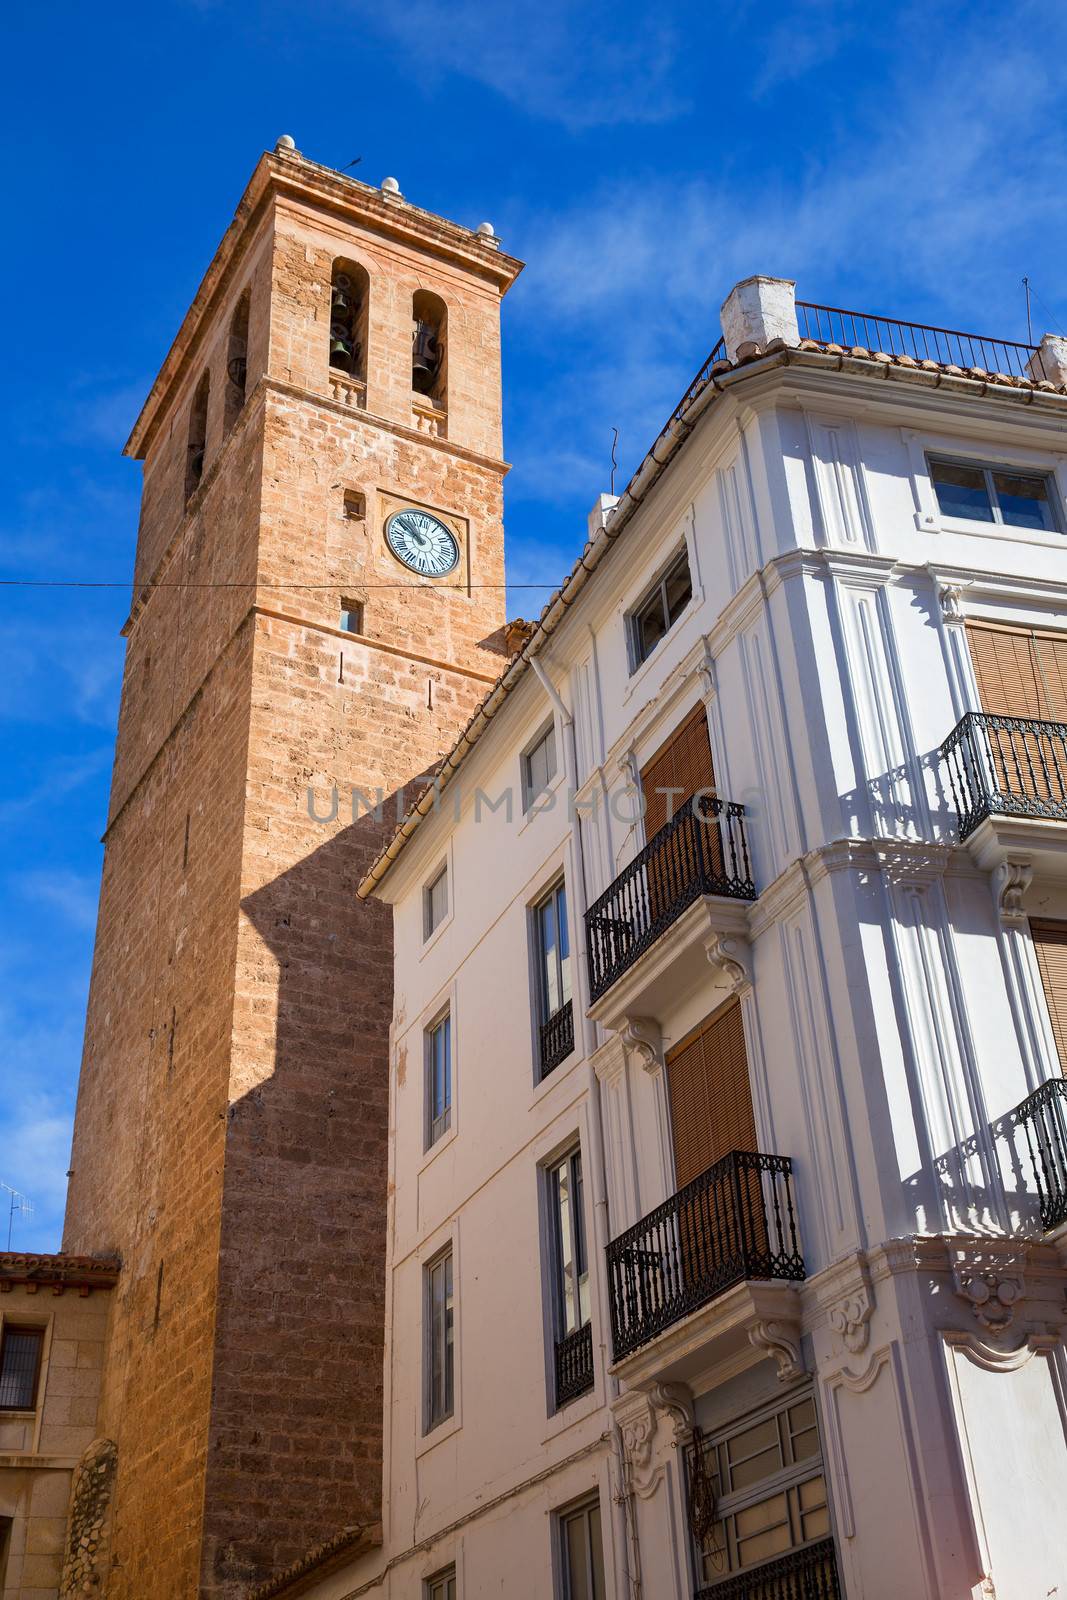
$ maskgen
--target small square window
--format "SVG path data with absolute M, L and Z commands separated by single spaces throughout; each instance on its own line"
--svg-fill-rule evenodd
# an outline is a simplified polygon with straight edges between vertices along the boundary
M 446 864 L 424 889 L 424 938 L 428 939 L 447 915 L 449 900 L 448 871 Z
M 557 762 L 554 724 L 549 725 L 522 757 L 523 811 L 529 810 L 538 797 L 548 789 L 557 772 Z
M 342 599 L 339 625 L 342 630 L 356 634 L 362 634 L 363 630 L 364 610 L 362 603 L 354 600 Z
M 45 1329 L 38 1327 L 25 1327 L 5 1321 L 0 1338 L 0 1410 L 29 1411 L 35 1409 Z
M 425 1582 L 424 1587 L 425 1600 L 456 1600 L 457 1591 L 456 1584 L 456 1570 L 454 1566 L 450 1567 L 436 1574 Z
M 1056 531 L 1059 525 L 1051 481 L 1048 475 L 1020 472 L 1009 468 L 931 458 L 929 462 L 930 475 L 941 513 L 946 516 L 1011 526 Z
M 348 518 L 358 520 L 365 519 L 366 509 L 365 495 L 361 492 L 351 489 L 345 489 L 343 496 L 343 503 L 344 515 Z
M 446 1013 L 426 1034 L 426 1092 L 427 1118 L 426 1149 L 431 1148 L 448 1131 L 451 1121 L 451 1038 L 450 1015 Z
M 682 613 L 692 597 L 692 583 L 687 551 L 683 551 L 630 615 L 631 651 L 634 669 L 646 660 Z

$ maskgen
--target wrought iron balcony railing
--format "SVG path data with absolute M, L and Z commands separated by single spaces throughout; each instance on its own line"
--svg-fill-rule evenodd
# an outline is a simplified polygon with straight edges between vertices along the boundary
M 962 842 L 984 821 L 994 815 L 1002 815 L 1067 820 L 1067 724 L 974 712 L 966 714 L 939 749 L 947 773 L 952 799 L 959 818 L 958 836 Z
M 569 1000 L 541 1025 L 539 1032 L 539 1052 L 540 1074 L 542 1079 L 550 1073 L 570 1054 L 574 1047 L 573 1003 Z
M 607 1246 L 607 1259 L 614 1357 L 617 1361 L 738 1282 L 748 1279 L 804 1280 L 805 1270 L 799 1247 L 789 1158 L 752 1152 L 731 1152 Z
M 555 1342 L 555 1384 L 557 1409 L 591 1389 L 594 1381 L 592 1330 L 591 1324 L 587 1322 L 562 1340 Z
M 796 301 L 799 336 L 819 343 L 906 356 L 918 362 L 929 360 L 993 374 L 1030 378 L 1030 362 L 1034 360 L 1039 377 L 1045 375 L 1038 346 L 838 308 Z
M 1067 1078 L 1056 1078 L 1045 1082 L 1010 1113 L 1010 1125 L 1022 1131 L 1033 1169 L 1039 1198 L 1042 1230 L 1050 1231 L 1067 1222 Z
M 841 1590 L 837 1571 L 834 1541 L 828 1538 L 696 1591 L 694 1600 L 840 1600 Z
M 708 796 L 687 805 L 661 829 L 586 912 L 591 997 L 595 1002 L 702 894 L 748 900 L 756 898 L 749 860 L 742 805 Z

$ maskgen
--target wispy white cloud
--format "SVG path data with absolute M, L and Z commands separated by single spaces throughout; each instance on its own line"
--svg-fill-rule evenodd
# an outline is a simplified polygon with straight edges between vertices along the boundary
M 483 0 L 408 0 L 403 6 L 354 1 L 363 22 L 403 48 L 413 70 L 431 81 L 451 72 L 483 86 L 534 117 L 550 119 L 573 131 L 602 126 L 664 122 L 681 114 L 688 104 L 674 81 L 681 36 L 662 6 L 641 3 L 624 17 L 609 0 L 512 0 L 505 6 L 487 6 Z
M 36 903 L 52 907 L 76 929 L 90 931 L 95 929 L 99 883 L 97 877 L 62 869 L 42 868 L 18 874 L 13 878 L 13 886 L 20 895 Z

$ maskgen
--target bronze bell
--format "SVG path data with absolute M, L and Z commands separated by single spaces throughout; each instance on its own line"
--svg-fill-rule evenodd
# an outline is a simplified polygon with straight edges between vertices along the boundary
M 227 365 L 228 376 L 232 384 L 237 388 L 243 390 L 245 386 L 247 369 L 247 362 L 245 356 L 234 356 L 229 361 Z
M 347 371 L 351 370 L 352 365 L 353 353 L 350 342 L 336 335 L 331 338 L 330 351 L 330 365 L 336 368 Z
M 412 386 L 417 393 L 426 394 L 431 391 L 436 380 L 440 364 L 440 356 L 436 331 L 432 324 L 420 320 L 416 325 L 413 337 Z

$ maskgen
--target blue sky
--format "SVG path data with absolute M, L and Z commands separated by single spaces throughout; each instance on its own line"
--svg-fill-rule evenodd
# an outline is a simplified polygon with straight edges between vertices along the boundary
M 118 454 L 133 418 L 261 150 L 289 131 L 305 154 L 376 182 L 391 172 L 412 201 L 472 226 L 485 218 L 529 266 L 505 305 L 508 571 L 517 583 L 556 582 L 579 550 L 589 505 L 607 485 L 612 426 L 618 426 L 623 483 L 718 335 L 717 308 L 734 280 L 757 270 L 797 278 L 800 297 L 1024 339 L 1023 273 L 1035 284 L 1037 331 L 1067 321 L 1066 7 L 1053 3 L 886 4 L 525 0 L 163 1 L 11 7 L 5 19 L 5 247 L 0 256 L 6 374 L 0 479 L 0 578 L 125 580 L 131 570 L 140 470 Z M 120 590 L 0 589 L 0 771 L 0 1178 L 33 1198 L 33 1217 L 15 1217 L 15 1247 L 57 1248 L 92 941 L 128 593 Z M 512 595 L 512 613 L 535 614 L 545 590 Z

